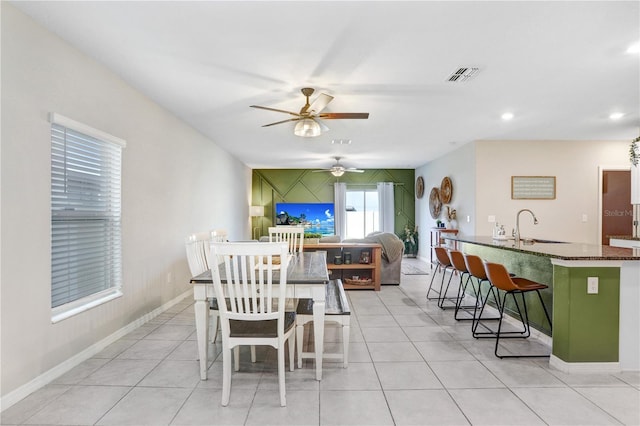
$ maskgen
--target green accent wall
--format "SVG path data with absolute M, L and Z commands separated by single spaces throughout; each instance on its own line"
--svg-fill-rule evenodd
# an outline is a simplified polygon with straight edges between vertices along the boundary
M 619 362 L 619 324 L 620 268 L 612 267 L 566 267 L 557 265 L 553 267 L 554 279 L 554 295 L 553 306 L 555 317 L 553 335 L 553 354 L 566 362 Z M 587 277 L 599 277 L 598 294 L 587 294 Z
M 265 217 L 252 219 L 252 226 L 259 235 L 268 235 L 268 226 L 274 226 L 275 203 L 282 202 L 334 202 L 334 192 L 333 185 L 335 181 L 345 182 L 348 188 L 351 183 L 356 188 L 364 188 L 368 185 L 375 189 L 377 182 L 392 182 L 396 183 L 394 194 L 396 215 L 395 220 L 395 230 L 396 234 L 402 233 L 406 225 L 413 229 L 415 222 L 415 169 L 369 169 L 361 173 L 346 173 L 338 179 L 329 173 L 314 173 L 309 169 L 254 169 L 252 173 L 252 196 L 251 205 L 264 205 Z

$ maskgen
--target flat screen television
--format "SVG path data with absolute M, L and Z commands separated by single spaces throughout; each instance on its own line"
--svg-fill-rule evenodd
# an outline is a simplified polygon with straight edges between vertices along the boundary
M 301 225 L 305 227 L 305 233 L 317 233 L 323 235 L 335 235 L 334 218 L 334 203 L 282 203 L 276 203 L 275 225 Z

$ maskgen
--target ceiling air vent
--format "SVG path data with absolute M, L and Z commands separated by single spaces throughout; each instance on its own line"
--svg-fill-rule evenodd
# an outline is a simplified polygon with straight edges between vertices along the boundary
M 447 78 L 447 81 L 452 82 L 462 82 L 466 81 L 475 76 L 478 72 L 480 68 L 474 67 L 460 67 Z

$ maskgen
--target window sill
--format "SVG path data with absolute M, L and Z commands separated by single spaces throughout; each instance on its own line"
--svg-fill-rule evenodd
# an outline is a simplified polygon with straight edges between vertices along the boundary
M 120 297 L 124 295 L 123 294 L 120 288 L 113 288 L 78 300 L 52 309 L 52 318 L 51 320 L 54 324 L 103 304 Z

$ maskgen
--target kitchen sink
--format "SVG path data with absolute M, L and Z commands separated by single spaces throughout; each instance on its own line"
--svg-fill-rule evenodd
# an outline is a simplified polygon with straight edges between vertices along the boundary
M 545 243 L 548 244 L 563 244 L 567 242 L 553 240 L 539 239 L 535 238 L 533 239 L 522 239 L 520 240 L 525 244 Z

